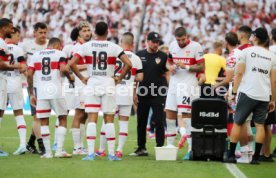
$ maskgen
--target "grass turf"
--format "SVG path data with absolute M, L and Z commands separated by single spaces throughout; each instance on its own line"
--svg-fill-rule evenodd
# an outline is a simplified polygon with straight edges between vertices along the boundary
M 19 143 L 18 135 L 14 118 L 6 115 L 4 118 L 0 132 L 0 147 L 4 150 L 10 153 L 9 157 L 0 157 L 0 177 L 12 177 L 29 178 L 33 177 L 37 178 L 58 177 L 86 177 L 107 177 L 122 178 L 137 177 L 141 178 L 146 177 L 191 177 L 195 178 L 210 177 L 233 177 L 221 162 L 206 162 L 180 161 L 186 151 L 182 150 L 178 152 L 178 161 L 155 161 L 154 148 L 155 140 L 149 140 L 148 138 L 147 145 L 149 156 L 147 157 L 134 157 L 126 156 L 130 153 L 133 152 L 136 146 L 136 117 L 131 117 L 129 125 L 129 136 L 124 149 L 124 156 L 122 161 L 118 162 L 113 162 L 107 161 L 107 158 L 98 158 L 94 161 L 88 162 L 81 160 L 82 156 L 75 156 L 71 159 L 40 159 L 38 155 L 31 155 L 29 152 L 24 155 L 16 156 L 11 154 L 16 150 Z M 276 174 L 275 163 L 264 163 L 260 166 L 244 165 L 237 165 L 248 177 L 271 177 Z M 68 130 L 65 142 L 65 149 L 68 153 L 72 151 L 73 145 L 71 133 Z M 54 127 L 55 119 L 51 117 L 50 125 L 52 142 L 54 135 Z M 31 117 L 27 116 L 26 117 L 28 131 L 27 136 L 30 134 L 31 122 Z M 98 133 L 96 148 L 98 148 L 99 139 L 99 135 Z M 72 118 L 69 118 L 68 125 L 70 128 Z M 118 125 L 116 121 L 116 130 L 118 130 Z M 100 129 L 100 121 L 97 128 Z

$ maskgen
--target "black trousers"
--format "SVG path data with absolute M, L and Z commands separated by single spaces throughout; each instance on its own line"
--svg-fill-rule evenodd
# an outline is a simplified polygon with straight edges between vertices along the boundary
M 164 108 L 165 104 L 163 103 L 150 103 L 140 102 L 138 103 L 137 114 L 137 137 L 138 147 L 141 149 L 146 149 L 146 131 L 147 121 L 149 113 L 150 108 L 152 108 L 153 113 L 152 117 L 153 117 L 155 122 L 156 136 L 156 146 L 159 147 L 164 146 L 165 132 L 164 128 L 165 118 Z

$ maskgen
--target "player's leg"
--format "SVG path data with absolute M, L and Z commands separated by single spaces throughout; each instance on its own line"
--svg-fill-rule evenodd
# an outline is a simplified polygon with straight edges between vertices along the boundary
M 0 86 L 1 84 L 0 89 L 0 129 L 1 127 L 1 123 L 4 113 L 4 112 L 6 108 L 7 99 L 6 86 L 6 80 L 4 80 L 0 78 Z M 3 157 L 8 156 L 8 153 L 4 152 L 0 147 L 0 157 Z M 4 88 L 1 88 L 2 87 Z
M 54 143 L 52 147 L 52 150 L 55 151 L 56 151 L 57 143 L 57 132 L 59 125 L 59 119 L 57 116 L 55 124 L 54 138 Z
M 88 117 L 87 112 L 86 114 L 84 110 L 83 109 L 84 115 L 81 119 L 80 124 L 80 145 L 82 149 L 82 150 L 86 155 L 87 153 L 87 152 L 85 148 L 83 143 L 85 136 L 85 125 Z
M 66 102 L 64 98 L 60 98 L 62 99 L 56 99 L 50 100 L 51 102 L 51 106 L 54 110 L 59 119 L 59 125 L 57 131 L 57 147 L 55 155 L 55 157 L 64 158 L 68 158 L 72 156 L 71 154 L 66 153 L 63 149 L 64 142 L 67 130 L 67 111 Z
M 106 139 L 105 124 L 105 120 L 103 117 L 102 124 L 100 132 L 100 143 L 99 148 L 100 149 L 96 150 L 96 155 L 102 157 L 106 156 L 105 149 L 106 143 Z
M 131 112 L 132 105 L 120 105 L 119 108 L 119 138 L 118 145 L 116 153 L 116 156 L 120 158 L 123 156 L 123 148 L 126 142 L 128 135 L 128 122 Z
M 37 118 L 38 119 L 40 119 L 41 123 L 41 134 L 43 141 L 43 143 L 45 147 L 45 153 L 40 157 L 43 158 L 51 158 L 53 157 L 51 149 L 50 140 L 50 135 L 49 122 L 49 118 L 51 113 L 51 109 L 50 102 L 49 100 L 37 100 L 36 112 Z
M 95 153 L 95 149 L 96 131 L 96 125 L 98 118 L 98 113 L 101 106 L 101 98 L 98 96 L 93 95 L 89 95 L 89 97 L 86 97 L 85 100 L 85 112 L 88 113 L 88 122 L 86 130 L 86 137 L 87 143 L 88 155 L 81 160 L 95 160 L 96 155 Z
M 81 138 L 80 133 L 80 122 L 82 117 L 84 117 L 84 113 L 85 114 L 83 110 L 77 108 L 76 110 L 75 108 L 75 113 L 72 124 L 71 129 L 72 135 L 74 146 L 73 154 L 76 155 L 82 155 L 82 151 L 80 143 L 81 142 L 80 139 Z
M 175 138 L 177 134 L 176 132 L 176 128 L 177 110 L 177 103 L 176 96 L 172 91 L 171 93 L 169 88 L 169 91 L 167 95 L 165 110 L 166 108 L 166 116 L 167 134 L 167 145 L 174 145 Z
M 106 139 L 107 143 L 108 151 L 108 159 L 113 161 L 120 160 L 120 158 L 117 158 L 115 155 L 115 131 L 114 120 L 114 116 L 116 109 L 115 95 L 113 94 L 106 94 L 102 96 L 102 109 L 104 114 L 105 124 Z
M 10 93 L 8 94 L 9 102 L 10 103 L 13 110 L 17 126 L 20 142 L 20 145 L 19 148 L 12 154 L 17 155 L 24 154 L 26 150 L 26 123 L 23 114 L 23 94 L 21 89 L 21 92 L 15 93 Z

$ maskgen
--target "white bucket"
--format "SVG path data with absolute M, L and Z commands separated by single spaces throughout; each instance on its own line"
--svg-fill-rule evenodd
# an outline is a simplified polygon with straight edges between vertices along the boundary
M 177 159 L 177 155 L 178 149 L 177 147 L 155 147 L 155 152 L 156 160 L 175 160 Z

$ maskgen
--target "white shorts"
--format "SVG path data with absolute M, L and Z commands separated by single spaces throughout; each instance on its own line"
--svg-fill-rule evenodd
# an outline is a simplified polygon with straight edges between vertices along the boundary
M 16 93 L 8 93 L 7 96 L 8 103 L 10 104 L 13 110 L 18 110 L 23 109 L 24 103 L 23 95 L 23 91 L 22 90 Z
M 106 114 L 114 114 L 116 110 L 116 106 L 115 95 L 108 94 L 108 95 L 107 94 L 100 96 L 90 95 L 85 97 L 85 112 L 90 113 L 95 113 L 99 112 L 100 108 L 102 108 L 103 113 Z
M 7 105 L 7 82 L 4 78 L 3 80 L 0 76 L 0 110 L 5 110 Z
M 67 107 L 67 110 L 71 110 L 75 109 L 76 104 L 75 103 L 75 92 L 67 92 L 63 93 L 65 94 L 65 99 Z
M 49 118 L 51 113 L 51 109 L 53 109 L 55 112 L 57 116 L 66 115 L 67 115 L 67 109 L 66 102 L 64 98 L 60 98 L 62 99 L 57 99 L 41 100 L 37 100 L 36 113 L 37 118 Z
M 185 113 L 191 113 L 191 107 L 192 101 L 198 98 L 199 98 L 199 88 L 198 91 L 193 89 L 197 88 L 196 87 L 190 86 L 191 87 L 186 87 L 185 90 L 183 90 L 177 91 L 176 86 L 170 86 L 167 94 L 166 103 L 165 109 L 166 109 L 178 112 L 178 114 Z
M 119 117 L 120 116 L 130 117 L 131 113 L 132 105 L 119 105 L 118 104 L 116 114 L 117 112 Z

